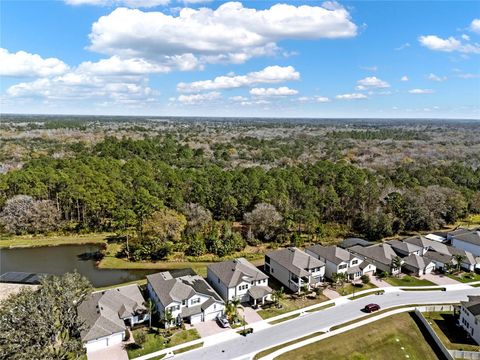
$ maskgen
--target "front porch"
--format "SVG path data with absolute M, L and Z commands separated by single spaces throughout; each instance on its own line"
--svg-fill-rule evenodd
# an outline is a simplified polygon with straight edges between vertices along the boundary
M 250 297 L 250 301 L 252 305 L 252 306 L 256 307 L 259 305 L 264 305 L 266 301 L 267 302 L 271 300 L 271 295 L 273 290 L 270 287 L 266 286 L 254 286 L 248 289 L 248 294 Z

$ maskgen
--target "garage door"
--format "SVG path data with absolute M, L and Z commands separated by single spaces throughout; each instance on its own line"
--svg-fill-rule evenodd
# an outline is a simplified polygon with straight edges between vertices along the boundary
M 201 322 L 202 322 L 202 314 L 198 314 L 196 315 L 192 315 L 190 318 L 190 322 L 191 324 L 195 324 Z
M 90 341 L 85 345 L 87 352 L 90 352 L 103 349 L 107 347 L 108 346 L 108 342 L 107 338 L 101 338 L 101 339 Z
M 433 266 L 429 266 L 425 268 L 425 274 L 429 274 L 430 273 L 435 269 L 435 265 L 431 265 Z
M 205 321 L 209 320 L 213 320 L 218 316 L 222 314 L 222 311 L 217 311 L 219 312 L 214 312 L 207 314 L 205 314 Z

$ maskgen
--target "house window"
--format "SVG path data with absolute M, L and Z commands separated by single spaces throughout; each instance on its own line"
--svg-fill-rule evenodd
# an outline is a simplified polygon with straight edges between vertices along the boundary
M 187 303 L 187 300 L 182 300 L 182 304 L 184 307 Z
M 218 283 L 220 283 L 220 279 L 218 277 Z
M 293 274 L 291 274 L 291 280 L 294 282 L 298 282 L 298 280 L 299 280 L 297 276 Z
M 347 265 L 343 264 L 345 265 L 339 265 L 338 268 L 340 270 L 347 268 Z
M 358 260 L 353 260 L 352 263 L 352 265 L 354 265 L 358 264 Z
M 265 256 L 265 262 L 266 264 L 270 264 L 270 258 L 267 256 Z
M 200 298 L 195 298 L 191 300 L 191 304 L 193 305 L 194 304 L 200 303 Z

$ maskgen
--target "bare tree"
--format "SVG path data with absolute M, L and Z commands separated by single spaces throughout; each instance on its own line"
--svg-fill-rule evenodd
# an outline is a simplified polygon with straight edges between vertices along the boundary
M 188 203 L 185 207 L 183 212 L 187 219 L 187 229 L 192 232 L 194 232 L 205 228 L 209 224 L 210 224 L 212 220 L 212 216 L 211 212 L 207 209 L 198 204 L 192 203 Z
M 54 230 L 58 228 L 60 218 L 60 214 L 53 201 L 47 200 L 35 200 L 30 196 L 22 195 L 18 195 L 11 198 L 7 201 L 5 206 L 0 214 L 0 222 L 7 232 L 16 234 L 27 233 L 36 233 Z
M 283 219 L 280 213 L 276 209 L 273 205 L 268 204 L 264 203 L 260 203 L 255 206 L 252 212 L 244 214 L 244 219 L 245 223 L 249 225 L 255 236 L 268 240 L 272 239 L 276 232 L 280 226 Z

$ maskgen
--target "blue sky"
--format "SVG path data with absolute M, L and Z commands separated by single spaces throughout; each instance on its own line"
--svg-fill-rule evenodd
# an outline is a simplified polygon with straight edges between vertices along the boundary
M 308 1 L 278 2 L 263 1 L 227 2 L 188 0 L 92 0 L 16 1 L 2 0 L 1 5 L 0 86 L 1 112 L 142 115 L 364 117 L 480 118 L 480 2 L 442 1 L 355 1 L 333 2 Z

